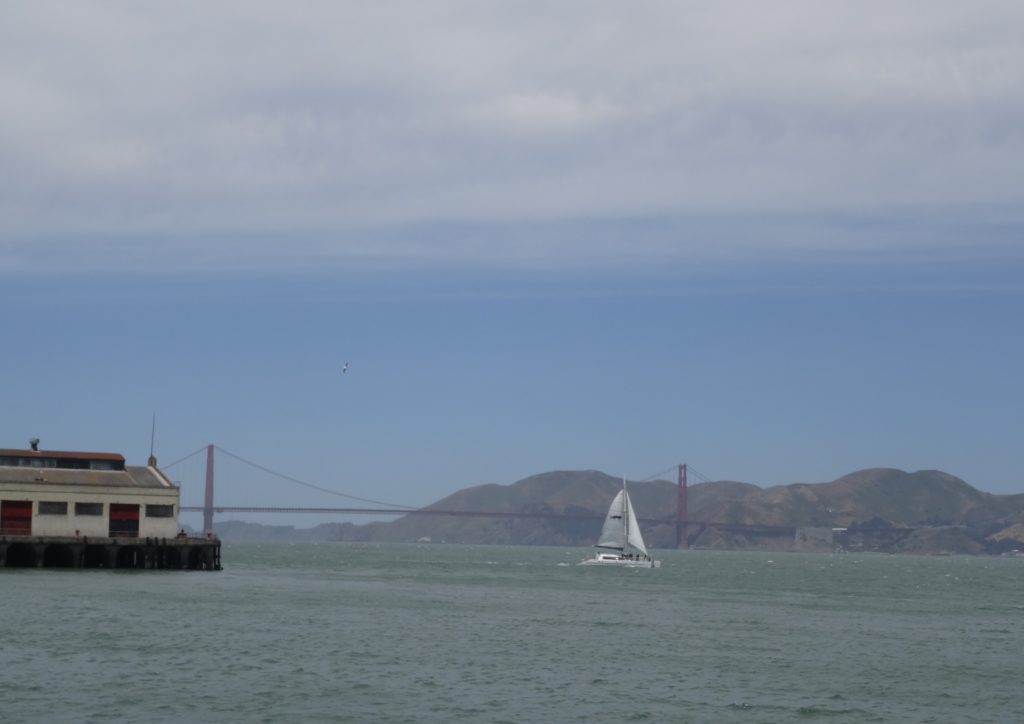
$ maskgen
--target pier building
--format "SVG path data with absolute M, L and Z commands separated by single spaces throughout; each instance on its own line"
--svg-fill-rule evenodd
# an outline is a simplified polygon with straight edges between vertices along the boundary
M 220 570 L 220 541 L 212 537 L 190 538 L 179 532 L 180 490 L 157 466 L 152 456 L 146 466 L 127 466 L 123 456 L 116 453 L 38 450 L 38 440 L 33 440 L 31 449 L 0 449 L 0 567 L 47 567 L 144 568 Z

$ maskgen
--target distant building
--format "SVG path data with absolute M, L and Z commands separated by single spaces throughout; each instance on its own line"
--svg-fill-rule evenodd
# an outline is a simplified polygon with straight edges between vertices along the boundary
M 834 534 L 837 529 L 833 528 L 819 527 L 798 527 L 795 532 L 795 542 L 812 542 L 816 541 L 829 544 L 834 544 Z
M 0 449 L 0 535 L 79 536 L 121 538 L 174 537 L 178 531 L 179 489 L 155 466 L 127 466 L 121 454 L 9 449 Z
M 0 568 L 23 567 L 118 568 L 220 570 L 220 541 L 214 537 L 190 538 L 179 531 L 180 489 L 158 468 L 152 456 L 147 466 L 127 466 L 122 455 L 114 453 L 50 451 L 36 449 L 38 441 L 32 440 L 32 449 L 0 449 Z

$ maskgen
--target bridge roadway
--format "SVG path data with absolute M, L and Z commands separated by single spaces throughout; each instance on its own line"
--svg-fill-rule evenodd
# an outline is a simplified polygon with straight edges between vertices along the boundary
M 578 515 L 548 512 L 518 512 L 453 510 L 428 508 L 414 509 L 368 508 L 350 508 L 340 507 L 332 508 L 228 506 L 215 505 L 212 509 L 217 513 L 304 513 L 337 514 L 403 515 L 442 515 L 453 516 L 511 518 L 533 518 L 582 521 L 587 520 L 603 521 L 604 516 L 594 515 Z M 674 518 L 638 518 L 639 522 L 655 525 L 668 525 L 675 526 L 678 522 L 691 528 L 712 528 L 737 532 L 747 532 L 771 535 L 794 535 L 797 527 L 783 526 L 740 524 L 693 520 L 678 521 Z M 180 512 L 202 512 L 206 510 L 203 506 L 180 506 Z

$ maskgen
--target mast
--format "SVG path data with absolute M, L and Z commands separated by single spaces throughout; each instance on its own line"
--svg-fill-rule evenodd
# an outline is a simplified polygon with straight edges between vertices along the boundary
M 625 555 L 629 546 L 629 516 L 630 502 L 626 486 L 626 478 L 623 474 L 623 514 L 624 526 L 623 555 Z

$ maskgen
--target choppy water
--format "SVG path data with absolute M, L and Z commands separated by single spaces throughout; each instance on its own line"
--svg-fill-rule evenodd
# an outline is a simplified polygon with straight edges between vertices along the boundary
M 613 570 L 572 566 L 585 551 L 556 548 L 331 544 L 225 544 L 223 572 L 0 571 L 0 722 L 280 722 L 284 721 L 423 722 L 792 722 L 1024 722 L 1024 559 L 827 556 L 758 553 L 658 552 L 664 566 L 657 570 Z

